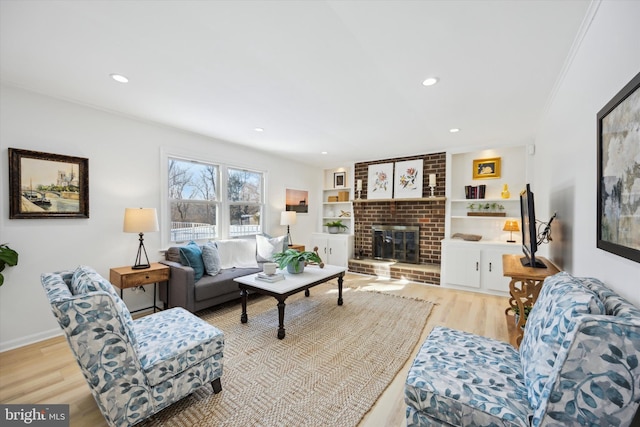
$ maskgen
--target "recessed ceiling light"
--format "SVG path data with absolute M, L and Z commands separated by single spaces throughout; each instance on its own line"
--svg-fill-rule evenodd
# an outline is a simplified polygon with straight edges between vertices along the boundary
M 322 155 L 326 155 L 329 153 L 326 151 L 322 151 L 321 153 Z
M 451 133 L 456 133 L 460 131 L 460 129 L 458 128 L 453 128 L 448 131 Z
M 426 86 L 430 86 L 435 85 L 438 81 L 439 79 L 436 77 L 432 77 L 425 79 L 422 83 L 422 85 Z
M 128 83 L 129 81 L 129 79 L 125 76 L 118 74 L 112 73 L 114 74 L 110 74 L 110 77 L 114 80 L 120 83 Z
M 253 131 L 259 132 L 263 132 L 264 130 L 263 128 L 257 127 L 253 129 L 255 130 Z

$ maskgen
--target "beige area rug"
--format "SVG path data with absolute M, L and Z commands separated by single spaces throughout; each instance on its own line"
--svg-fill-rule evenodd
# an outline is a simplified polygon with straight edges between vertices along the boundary
M 307 298 L 302 292 L 286 299 L 285 320 L 286 338 L 277 340 L 278 315 L 275 298 L 262 296 L 250 298 L 247 311 L 249 320 L 247 324 L 240 323 L 241 307 L 239 303 L 199 313 L 201 317 L 225 332 L 224 368 L 221 393 L 214 395 L 210 387 L 201 388 L 188 397 L 155 415 L 144 426 L 288 426 L 355 426 L 373 405 L 409 357 L 419 338 L 432 308 L 432 303 L 347 287 L 347 280 L 343 292 L 344 306 L 337 306 L 337 284 L 335 280 L 311 289 L 311 296 Z

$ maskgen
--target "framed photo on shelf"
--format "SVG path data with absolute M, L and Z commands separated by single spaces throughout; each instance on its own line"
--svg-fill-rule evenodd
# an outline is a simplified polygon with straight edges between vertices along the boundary
M 9 185 L 10 219 L 47 218 L 89 218 L 89 204 L 88 159 L 70 156 L 9 148 Z
M 335 172 L 334 175 L 333 184 L 334 188 L 345 188 L 346 186 L 346 172 Z
M 492 158 L 480 159 L 473 160 L 473 179 L 481 179 L 500 178 L 501 174 L 501 157 Z
M 633 194 L 637 194 L 637 184 L 640 180 L 640 165 L 637 154 L 640 141 L 640 72 L 597 113 L 597 247 L 601 249 L 636 262 L 640 262 L 640 219 L 637 198 L 634 202 Z

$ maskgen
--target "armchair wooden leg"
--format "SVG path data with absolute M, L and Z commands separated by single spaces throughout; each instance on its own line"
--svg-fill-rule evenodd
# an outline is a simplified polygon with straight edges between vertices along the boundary
M 214 394 L 217 394 L 222 391 L 221 380 L 220 378 L 216 378 L 211 384 L 213 389 Z

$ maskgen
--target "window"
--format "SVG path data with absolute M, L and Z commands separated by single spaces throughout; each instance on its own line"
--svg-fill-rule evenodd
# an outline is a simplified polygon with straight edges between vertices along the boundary
M 203 162 L 169 157 L 167 173 L 168 183 L 168 210 L 170 218 L 169 242 L 174 243 L 257 234 L 263 230 L 262 215 L 264 206 L 263 185 L 263 173 Z M 224 188 L 224 196 L 220 194 Z

